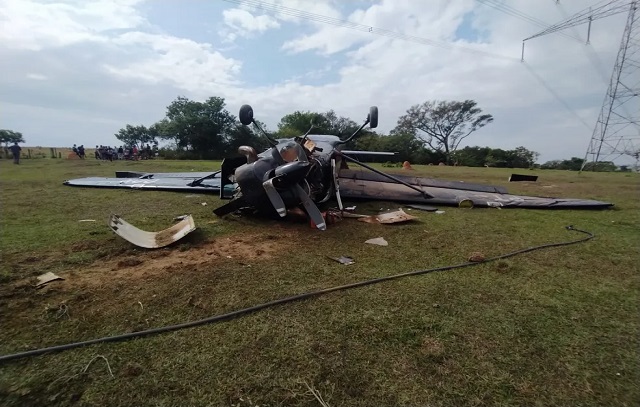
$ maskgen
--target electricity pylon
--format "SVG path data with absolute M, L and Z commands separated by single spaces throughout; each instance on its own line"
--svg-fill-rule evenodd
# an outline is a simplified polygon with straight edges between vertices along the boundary
M 586 152 L 581 171 L 591 162 L 592 169 L 596 170 L 596 163 L 603 161 L 611 161 L 624 155 L 636 158 L 636 169 L 640 158 L 640 30 L 638 0 L 613 0 L 587 9 L 524 40 L 523 47 L 524 53 L 524 41 L 547 34 L 588 22 L 587 45 L 590 39 L 591 24 L 594 20 L 625 12 L 629 12 L 607 91 Z

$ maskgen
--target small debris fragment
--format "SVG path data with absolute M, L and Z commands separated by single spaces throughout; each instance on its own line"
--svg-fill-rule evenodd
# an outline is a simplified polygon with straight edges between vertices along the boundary
M 364 243 L 377 245 L 384 246 L 388 246 L 388 242 L 382 237 L 377 237 L 379 238 L 370 239 L 366 241 Z
M 536 182 L 538 178 L 538 176 L 529 175 L 517 174 L 513 174 L 509 177 L 508 181 L 511 182 L 522 182 L 520 181 Z
M 207 206 L 207 203 L 206 202 L 202 202 L 201 205 L 203 206 Z
M 438 208 L 436 207 L 425 205 L 415 204 L 411 204 L 413 205 L 405 205 L 409 208 L 430 212 L 434 212 L 438 210 Z
M 345 206 L 344 210 L 349 211 L 355 211 L 356 207 L 355 204 L 354 206 L 346 207 Z
M 63 280 L 65 279 L 51 272 L 47 272 L 47 273 L 41 275 L 37 277 L 38 281 L 38 282 L 35 287 L 40 287 L 44 286 L 44 285 L 56 280 Z
M 412 215 L 408 214 L 401 209 L 397 209 L 397 210 L 376 215 L 373 216 L 363 217 L 357 220 L 365 222 L 370 223 L 390 224 L 395 223 L 405 222 L 417 219 L 417 217 Z
M 328 258 L 335 261 L 340 263 L 344 265 L 348 265 L 356 263 L 355 262 L 353 258 L 345 256 L 341 256 L 336 258 L 327 256 L 329 257 Z
M 481 262 L 485 261 L 485 257 L 482 253 L 478 252 L 474 252 L 469 256 L 468 261 L 473 262 Z
M 438 210 L 434 212 L 437 214 L 444 214 L 445 212 L 446 211 Z
M 185 219 L 188 218 L 189 215 L 181 215 L 176 217 L 172 220 L 176 221 L 180 221 Z
M 82 220 L 78 220 L 78 222 L 96 222 L 96 220 L 92 219 L 80 219 Z

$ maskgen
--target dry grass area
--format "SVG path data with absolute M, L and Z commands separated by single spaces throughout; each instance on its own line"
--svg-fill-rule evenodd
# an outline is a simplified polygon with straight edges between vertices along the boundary
M 364 279 L 461 262 L 477 251 L 488 257 L 524 247 L 579 237 L 563 228 L 570 224 L 594 232 L 598 237 L 584 244 L 540 251 L 477 267 L 407 278 L 277 307 L 225 322 L 124 342 L 93 346 L 0 364 L 0 405 L 121 406 L 217 405 L 240 406 L 276 405 L 319 406 L 319 397 L 330 406 L 412 405 L 601 405 L 634 406 L 640 401 L 639 281 L 640 209 L 638 174 L 531 171 L 541 177 L 538 183 L 507 183 L 510 169 L 415 167 L 414 174 L 503 185 L 515 193 L 608 200 L 617 204 L 614 210 L 599 211 L 442 208 L 444 214 L 411 211 L 419 221 L 395 225 L 373 225 L 346 218 L 322 233 L 303 224 L 230 216 L 218 220 L 210 211 L 222 203 L 216 196 L 163 192 L 71 188 L 61 185 L 64 179 L 95 175 L 111 176 L 115 170 L 154 171 L 200 171 L 217 168 L 219 163 L 196 161 L 111 162 L 27 159 L 19 166 L 0 160 L 1 197 L 0 244 L 0 355 L 190 321 L 303 292 Z M 138 249 L 113 234 L 105 223 L 112 212 L 144 230 L 158 230 L 169 226 L 175 216 L 191 213 L 199 229 L 178 245 L 156 251 Z M 51 270 L 66 279 L 35 289 L 35 276 Z M 379 202 L 357 204 L 360 211 L 369 213 L 398 204 Z M 357 263 L 345 267 L 326 257 L 352 256 Z M 390 246 L 364 245 L 365 240 L 383 235 Z

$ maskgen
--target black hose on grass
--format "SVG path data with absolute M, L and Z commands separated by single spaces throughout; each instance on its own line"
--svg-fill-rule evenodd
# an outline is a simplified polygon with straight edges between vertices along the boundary
M 567 230 L 580 232 L 588 236 L 577 240 L 545 244 L 518 250 L 486 259 L 480 262 L 468 262 L 459 264 L 409 272 L 371 279 L 296 295 L 264 303 L 250 307 L 194 321 L 135 332 L 60 345 L 0 356 L 0 363 L 43 354 L 50 352 L 57 352 L 100 343 L 116 342 L 134 338 L 158 334 L 228 320 L 274 306 L 310 298 L 337 291 L 355 288 L 406 277 L 473 266 L 511 257 L 521 254 L 541 249 L 571 245 L 587 241 L 596 236 L 590 232 L 578 229 L 567 225 Z

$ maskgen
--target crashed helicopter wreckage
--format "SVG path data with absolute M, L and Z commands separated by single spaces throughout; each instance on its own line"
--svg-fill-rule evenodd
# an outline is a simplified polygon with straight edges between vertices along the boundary
M 64 181 L 65 185 L 87 187 L 124 188 L 189 192 L 218 193 L 220 198 L 229 202 L 214 210 L 215 215 L 223 216 L 241 209 L 249 208 L 263 214 L 285 217 L 289 209 L 302 207 L 317 229 L 326 229 L 326 223 L 318 206 L 335 200 L 339 209 L 343 210 L 342 199 L 364 199 L 419 204 L 488 207 L 550 209 L 606 209 L 614 204 L 595 200 L 522 196 L 509 194 L 503 187 L 409 176 L 387 174 L 355 159 L 352 155 L 393 155 L 394 153 L 343 150 L 343 146 L 356 138 L 365 127 L 376 128 L 378 123 L 378 109 L 373 105 L 363 124 L 349 137 L 343 140 L 336 136 L 309 134 L 313 127 L 305 134 L 296 138 L 275 139 L 265 132 L 254 119 L 252 106 L 243 105 L 238 113 L 242 125 L 254 125 L 267 140 L 271 147 L 259 154 L 250 146 L 239 147 L 240 156 L 227 158 L 222 162 L 221 170 L 212 172 L 168 173 L 145 173 L 125 171 L 116 172 L 116 178 L 93 177 Z M 370 171 L 349 169 L 347 163 L 354 163 Z

